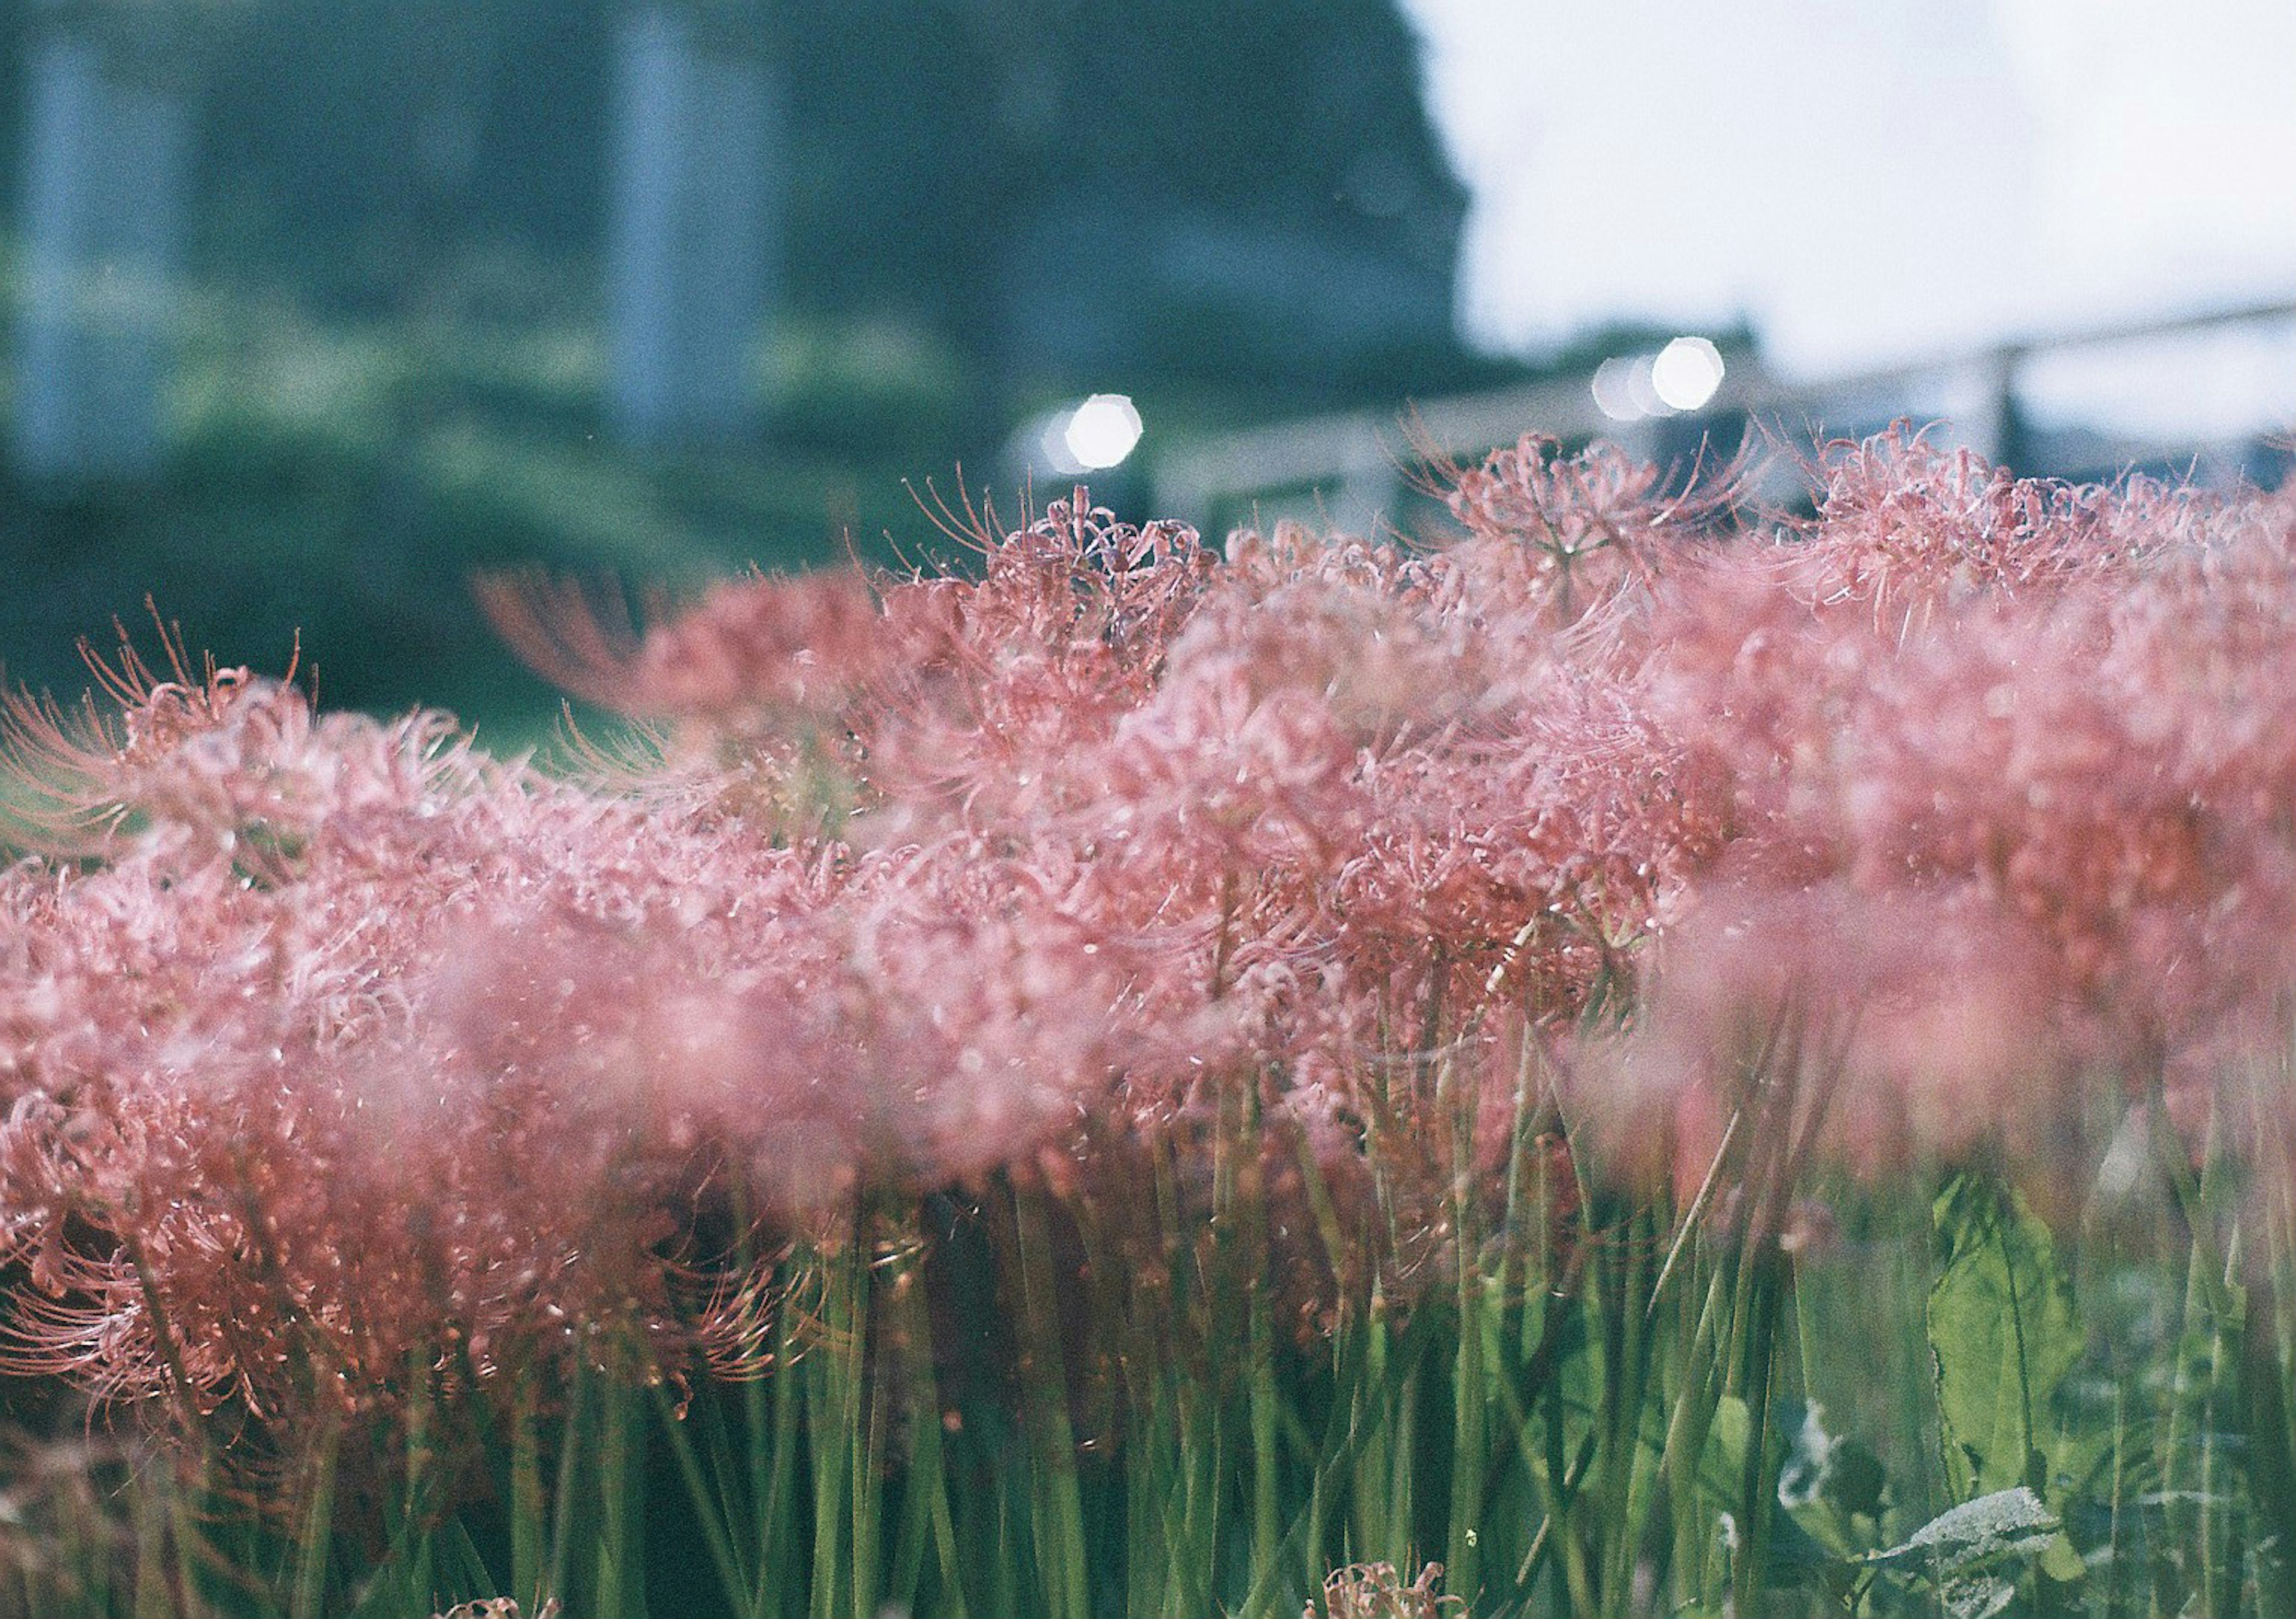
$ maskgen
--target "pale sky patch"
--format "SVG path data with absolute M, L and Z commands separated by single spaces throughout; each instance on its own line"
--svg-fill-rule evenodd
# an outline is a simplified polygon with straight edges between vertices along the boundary
M 1439 124 L 1474 199 L 1463 267 L 1462 307 L 1471 335 L 1490 348 L 1534 353 L 1611 318 L 1702 326 L 1749 315 L 1782 368 L 1811 375 L 1972 345 L 1995 338 L 2296 293 L 2296 4 L 2280 0 L 1615 0 L 1598 7 L 1490 0 L 1405 0 L 1427 38 L 1429 86 Z

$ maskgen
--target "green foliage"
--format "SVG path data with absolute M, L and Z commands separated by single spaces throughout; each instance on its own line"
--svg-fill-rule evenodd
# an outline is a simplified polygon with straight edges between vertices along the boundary
M 2055 1518 L 2030 1489 L 2021 1485 L 1977 1498 L 1938 1515 L 1898 1546 L 1867 1555 L 1868 1564 L 1909 1577 L 1916 1584 L 1935 1592 L 1941 1609 L 1956 1619 L 1983 1619 L 2005 1610 L 2016 1597 L 2018 1574 L 2029 1565 L 2056 1582 L 2080 1579 L 2085 1565 Z
M 390 713 L 424 703 L 454 709 L 504 748 L 548 734 L 560 698 L 525 670 L 481 617 L 467 587 L 474 572 L 533 567 L 593 581 L 644 580 L 676 594 L 751 564 L 778 569 L 824 562 L 919 521 L 901 482 L 952 464 L 957 441 L 918 430 L 924 415 L 906 406 L 908 431 L 895 433 L 872 390 L 896 386 L 875 363 L 837 369 L 818 358 L 845 340 L 834 331 L 790 339 L 772 363 L 788 367 L 790 405 L 816 425 L 767 454 L 750 446 L 654 457 L 604 444 L 596 412 L 603 364 L 598 339 L 568 320 L 536 327 L 404 320 L 326 326 L 275 304 L 216 296 L 198 301 L 168 405 L 176 443 L 156 487 L 38 488 L 0 469 L 0 546 L 12 559 L 7 600 L 0 605 L 0 652 L 10 681 L 70 692 L 86 684 L 74 638 L 136 608 L 144 590 L 196 646 L 232 647 L 271 673 L 285 667 L 297 638 L 316 657 L 323 702 Z M 897 384 L 912 394 L 949 385 L 931 349 L 904 350 Z M 883 433 L 873 444 L 824 436 L 849 400 Z
M 2044 1492 L 2078 1482 L 2074 1469 L 2088 1459 L 2056 1420 L 2056 1402 L 2066 1378 L 2086 1353 L 2086 1337 L 2075 1308 L 2071 1280 L 2059 1259 L 2051 1232 L 2017 1192 L 1981 1177 L 1965 1174 L 1954 1180 L 1937 1199 L 1934 1214 L 1939 1252 L 1939 1273 L 1928 1301 L 1928 1329 L 1946 1444 L 1947 1476 L 1956 1494 L 1964 1497 L 2023 1487 Z
M 1871 1376 L 1856 1329 L 1796 1333 L 1788 1307 L 1798 1268 L 1756 1263 L 1710 1231 L 1691 1233 L 1670 1271 L 1637 1228 L 1585 1217 L 1570 1255 L 1513 1254 L 1519 1290 L 1475 1276 L 1454 1298 L 1349 1318 L 1322 1355 L 1300 1355 L 1248 1308 L 1259 1239 L 1245 1219 L 1190 1261 L 1177 1286 L 1094 1263 L 1062 1206 L 1019 1187 L 964 1206 L 857 1212 L 855 1228 L 766 1264 L 756 1283 L 768 1373 L 734 1385 L 606 1345 L 561 1388 L 528 1381 L 478 1397 L 453 1368 L 410 1368 L 406 1419 L 381 1451 L 344 1427 L 313 1435 L 287 1476 L 291 1513 L 249 1512 L 228 1440 L 191 1468 L 142 1463 L 60 1516 L 53 1498 L 18 1498 L 59 1552 L 48 1578 L 0 1614 L 415 1619 L 488 1596 L 605 1616 L 718 1611 L 750 1619 L 873 1619 L 881 1610 L 1031 1619 L 1294 1615 L 1325 1594 L 1325 1571 L 1357 1563 L 1420 1567 L 1431 1547 L 1472 1554 L 1405 1590 L 1415 1614 L 1446 1594 L 1480 1615 L 1813 1614 L 1897 1616 L 2199 1611 L 2265 1616 L 2284 1573 L 2267 1468 L 2244 1476 L 2222 1393 L 2185 1348 L 2158 1371 L 2150 1420 L 2071 1397 L 2094 1357 L 2056 1241 L 2013 1190 L 1964 1176 L 1935 1199 L 1935 1271 L 1924 1284 L 1937 1373 L 1934 1429 L 1842 1434 L 1811 1394 Z M 1801 1265 L 1886 1286 L 1888 1255 L 1852 1250 Z M 1923 1489 L 1923 1446 L 1946 1445 L 1944 1497 Z M 2100 1273 L 2158 1280 L 2158 1262 L 2120 1258 Z M 1990 1483 L 2021 1459 L 2044 1483 Z M 1331 1599 L 1371 1601 L 1362 1578 Z

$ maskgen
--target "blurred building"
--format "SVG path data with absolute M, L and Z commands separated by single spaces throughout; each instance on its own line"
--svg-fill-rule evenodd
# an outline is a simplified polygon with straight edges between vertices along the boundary
M 800 127 L 824 132 L 809 159 L 827 166 L 829 184 L 797 194 L 794 270 L 824 290 L 873 275 L 887 297 L 924 298 L 933 319 L 986 345 L 1004 376 L 1123 367 L 1203 380 L 1243 379 L 1314 395 L 1401 395 L 1459 356 L 1451 309 L 1465 194 L 1443 161 L 1423 102 L 1416 42 L 1388 0 L 1176 0 L 1154 6 L 982 0 L 955 6 L 851 0 L 831 10 L 852 35 L 810 29 L 791 42 L 792 108 Z
M 28 176 L 40 171 L 32 69 L 75 31 L 135 32 L 159 16 L 193 36 L 184 267 L 195 282 L 258 284 L 324 315 L 467 310 L 515 320 L 527 306 L 586 300 L 653 335 L 614 344 L 617 367 L 711 375 L 697 431 L 739 423 L 721 396 L 757 358 L 738 305 L 770 303 L 758 315 L 857 317 L 914 329 L 966 371 L 957 395 L 973 437 L 1001 429 L 1029 396 L 1078 384 L 1162 380 L 1283 389 L 1291 405 L 1400 397 L 1454 380 L 1466 360 L 1451 318 L 1464 193 L 1445 163 L 1423 103 L 1416 41 L 1390 0 L 1177 0 L 1146 7 L 1108 0 L 76 0 L 0 10 L 0 161 L 11 184 L 4 224 L 22 232 Z M 747 166 L 771 192 L 703 270 L 675 262 L 742 193 Z M 715 110 L 665 109 L 732 62 L 743 78 Z M 643 422 L 660 375 L 619 385 L 609 417 Z M 709 332 L 677 325 L 649 284 L 678 308 L 718 305 Z M 684 186 L 699 205 L 642 207 Z

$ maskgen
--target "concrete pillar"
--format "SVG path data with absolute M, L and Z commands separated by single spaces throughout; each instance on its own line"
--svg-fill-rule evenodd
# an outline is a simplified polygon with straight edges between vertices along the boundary
M 610 243 L 611 405 L 617 429 L 631 443 L 652 446 L 738 438 L 755 426 L 758 405 L 751 369 L 771 295 L 775 225 L 771 204 L 778 136 L 766 70 L 756 59 L 699 39 L 692 19 L 675 8 L 656 5 L 627 20 L 617 40 Z
M 94 41 L 62 31 L 37 40 L 27 61 L 29 95 L 21 222 L 24 268 L 16 334 L 13 452 L 26 473 L 43 478 L 140 478 L 155 471 L 161 452 L 160 397 L 179 318 L 184 201 L 191 153 L 191 119 L 183 96 L 120 72 Z

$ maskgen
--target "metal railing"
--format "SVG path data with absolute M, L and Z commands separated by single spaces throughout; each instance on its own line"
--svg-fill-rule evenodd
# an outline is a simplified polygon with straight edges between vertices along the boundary
M 2025 428 L 2019 378 L 2036 359 L 2252 324 L 2296 323 L 2296 299 L 2241 305 L 2009 340 L 1970 350 L 1812 381 L 1786 381 L 1745 356 L 1734 360 L 1713 397 L 1696 410 L 1628 422 L 1609 418 L 1595 405 L 1590 374 L 1419 404 L 1400 416 L 1358 411 L 1270 425 L 1197 441 L 1166 453 L 1152 473 L 1157 511 L 1213 527 L 1241 518 L 1311 511 L 1335 527 L 1363 533 L 1390 519 L 1407 488 L 1408 467 L 1430 459 L 1469 462 L 1535 430 L 1571 444 L 1606 437 L 1652 459 L 1675 460 L 1710 436 L 1726 454 L 1749 431 L 1788 448 L 1878 430 L 1901 416 L 1937 423 L 1939 437 L 2026 473 L 2094 477 L 2132 465 L 2194 464 L 2206 473 L 2252 472 L 2266 436 L 2162 442 L 2094 434 L 2036 433 Z

